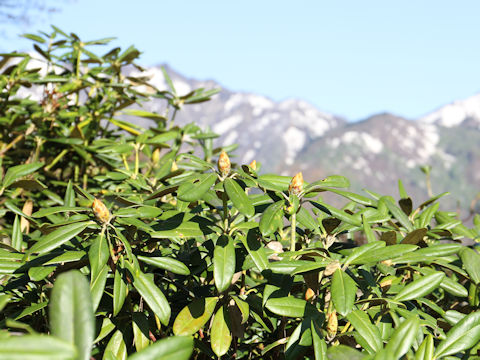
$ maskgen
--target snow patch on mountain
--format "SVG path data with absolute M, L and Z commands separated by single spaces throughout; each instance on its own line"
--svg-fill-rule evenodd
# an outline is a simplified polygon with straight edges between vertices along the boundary
M 456 101 L 441 108 L 423 117 L 421 121 L 425 123 L 434 123 L 446 127 L 451 127 L 460 125 L 465 120 L 468 118 L 473 118 L 478 121 L 480 126 L 480 94 L 478 94 L 461 101 Z
M 235 114 L 224 119 L 217 123 L 213 126 L 213 131 L 221 135 L 225 134 L 237 126 L 242 122 L 243 118 L 243 116 L 239 114 Z
M 286 149 L 287 155 L 285 161 L 286 165 L 293 165 L 296 155 L 304 146 L 306 142 L 306 134 L 302 131 L 295 127 L 291 126 L 284 132 L 283 137 L 284 142 L 287 146 Z
M 364 132 L 352 131 L 347 131 L 340 137 L 333 138 L 328 140 L 327 142 L 332 148 L 336 148 L 342 144 L 355 144 L 360 146 L 372 153 L 377 154 L 383 150 L 384 146 L 382 141 L 368 133 Z

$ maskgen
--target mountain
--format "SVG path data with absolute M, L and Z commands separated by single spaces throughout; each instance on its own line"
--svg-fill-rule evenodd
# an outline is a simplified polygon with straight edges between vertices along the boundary
M 297 171 L 302 171 L 306 180 L 315 180 L 335 173 L 349 176 L 355 190 L 366 188 L 378 192 L 398 196 L 397 181 L 402 179 L 407 191 L 415 199 L 423 200 L 427 198 L 426 179 L 419 167 L 426 165 L 432 166 L 432 187 L 435 194 L 447 191 L 452 191 L 448 205 L 454 207 L 459 200 L 462 208 L 467 208 L 480 189 L 480 94 L 446 105 L 419 119 L 410 120 L 387 113 L 375 115 L 359 122 L 351 123 L 341 117 L 325 112 L 302 100 L 292 98 L 278 103 L 262 95 L 224 89 L 209 102 L 185 107 L 180 113 L 177 120 L 181 123 L 195 122 L 220 134 L 216 145 L 240 144 L 235 153 L 237 162 L 245 164 L 254 159 L 263 164 L 262 172 L 273 172 L 292 175 Z M 185 94 L 195 88 L 219 88 L 219 84 L 214 81 L 201 81 L 186 78 L 167 66 L 167 71 L 171 77 L 178 93 Z M 147 69 L 152 82 L 160 89 L 167 88 L 160 66 Z M 148 110 L 161 111 L 159 103 L 152 102 L 144 105 Z

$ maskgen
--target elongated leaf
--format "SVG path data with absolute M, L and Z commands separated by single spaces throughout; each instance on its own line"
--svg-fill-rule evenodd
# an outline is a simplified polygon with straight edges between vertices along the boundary
M 218 297 L 208 297 L 206 298 L 196 300 L 182 309 L 175 319 L 173 326 L 173 331 L 175 335 L 191 335 L 193 334 L 203 327 L 212 315 L 218 300 Z
M 446 335 L 446 339 L 440 342 L 436 348 L 435 355 L 436 359 L 445 356 L 459 353 L 472 347 L 480 341 L 480 312 L 478 311 L 468 315 L 458 322 L 454 327 L 450 329 Z
M 190 202 L 196 201 L 202 198 L 202 197 L 210 188 L 215 182 L 218 176 L 215 173 L 201 174 L 196 180 L 192 181 L 185 182 L 178 187 L 177 194 L 178 198 L 183 201 Z
M 290 297 L 269 298 L 265 305 L 266 308 L 275 314 L 282 316 L 292 317 L 296 317 L 303 318 L 306 312 L 310 313 L 315 311 L 311 307 L 311 305 L 304 300 L 289 296 Z
M 137 258 L 141 261 L 152 266 L 166 270 L 176 274 L 183 275 L 189 275 L 190 271 L 186 265 L 180 261 L 169 257 L 156 257 L 138 256 Z
M 428 334 L 420 345 L 416 353 L 415 354 L 415 360 L 433 360 L 434 358 L 434 347 L 433 336 L 430 334 Z
M 264 211 L 259 224 L 259 228 L 263 236 L 269 236 L 274 233 L 277 229 L 283 225 L 282 219 L 283 217 L 283 211 L 284 201 L 282 200 L 274 203 L 267 207 L 268 208 Z
M 420 327 L 420 319 L 416 316 L 412 316 L 404 321 L 395 331 L 389 340 L 385 348 L 385 353 L 392 359 L 399 359 L 409 350 L 412 345 L 416 335 Z
M 192 336 L 172 336 L 160 340 L 149 346 L 145 349 L 129 357 L 128 360 L 189 360 L 192 353 L 194 342 Z
M 94 278 L 107 262 L 110 255 L 108 244 L 105 235 L 102 233 L 97 236 L 93 241 L 91 245 L 88 253 L 91 270 L 92 276 Z
M 368 206 L 375 206 L 377 205 L 377 201 L 358 194 L 342 190 L 333 189 L 329 189 L 329 191 L 340 195 L 350 200 L 363 205 Z
M 240 212 L 245 215 L 249 217 L 254 216 L 255 210 L 244 190 L 242 188 L 236 181 L 230 178 L 224 179 L 224 188 L 229 198 L 232 202 L 235 208 Z
M 230 323 L 228 311 L 225 305 L 218 309 L 215 315 L 212 323 L 211 334 L 211 344 L 213 352 L 219 357 L 220 357 L 227 353 L 229 349 L 232 340 L 232 336 L 229 323 Z
M 77 358 L 77 352 L 74 346 L 70 343 L 57 338 L 53 336 L 37 335 L 28 335 L 24 336 L 0 337 L 0 360 L 72 360 Z
M 367 255 L 375 253 L 381 248 L 385 247 L 386 243 L 382 241 L 375 241 L 370 243 L 362 245 L 362 246 L 354 248 L 354 250 L 348 256 L 344 261 L 344 264 L 347 266 L 351 263 L 355 261 L 356 259 L 360 258 L 364 255 Z
M 402 255 L 409 252 L 416 250 L 419 246 L 408 244 L 398 244 L 396 245 L 388 246 L 374 249 L 373 251 L 369 251 L 365 252 L 358 256 L 354 259 L 350 261 L 350 265 L 360 265 L 379 262 L 380 261 L 388 259 L 393 259 Z
M 330 346 L 327 351 L 328 359 L 329 360 L 362 360 L 365 358 L 365 354 L 360 352 L 349 346 L 343 345 L 339 345 L 337 346 Z
M 13 166 L 9 168 L 5 174 L 2 186 L 5 188 L 7 188 L 12 184 L 19 178 L 32 173 L 38 169 L 43 166 L 43 163 L 32 163 L 28 164 L 25 164 Z
M 19 217 L 20 216 L 16 215 L 15 218 L 13 225 L 11 243 L 12 247 L 18 251 L 21 251 L 22 243 L 23 239 L 23 235 L 22 235 Z
M 390 200 L 391 199 L 387 197 L 383 197 L 381 198 L 385 200 L 385 204 L 390 212 L 391 212 L 395 219 L 397 219 L 402 226 L 409 232 L 413 231 L 414 230 L 413 225 L 406 214 Z
M 221 236 L 217 241 L 214 251 L 213 262 L 213 268 L 215 284 L 219 293 L 220 293 L 228 289 L 231 283 L 235 270 L 236 261 L 235 260 L 235 249 L 233 241 L 230 236 Z
M 150 341 L 148 337 L 149 327 L 148 320 L 147 316 L 143 313 L 132 313 L 132 327 L 134 340 L 135 348 L 137 352 L 141 351 L 149 345 Z
M 348 224 L 358 226 L 362 226 L 362 222 L 358 219 L 344 211 L 336 208 L 330 205 L 320 201 L 310 201 L 310 203 L 319 209 L 328 214 Z
M 407 285 L 393 298 L 396 301 L 406 301 L 411 300 L 416 298 L 420 298 L 430 293 L 438 287 L 446 275 L 442 272 L 437 272 L 430 275 L 423 276 Z
M 32 214 L 32 217 L 36 218 L 40 218 L 48 216 L 54 214 L 68 212 L 75 212 L 90 211 L 92 210 L 86 207 L 64 206 L 56 206 L 54 207 L 44 208 Z
M 355 337 L 359 343 L 368 353 L 373 354 L 380 350 L 383 346 L 379 329 L 371 323 L 370 319 L 366 312 L 359 310 L 355 310 L 350 313 L 347 316 L 348 321 L 351 323 L 357 332 L 358 335 Z
M 29 253 L 35 253 L 42 254 L 50 251 L 58 247 L 67 242 L 79 234 L 84 230 L 90 225 L 95 223 L 91 221 L 87 221 L 85 222 L 80 222 L 67 225 L 61 227 L 55 230 L 42 238 L 30 248 Z
M 331 287 L 331 294 L 332 298 L 335 308 L 341 315 L 346 316 L 352 309 L 355 301 L 357 288 L 355 281 L 346 273 L 340 269 L 337 269 L 334 274 L 332 278 Z
M 168 325 L 171 313 L 170 305 L 162 292 L 151 278 L 139 270 L 136 271 L 130 263 L 126 261 L 125 264 L 126 268 L 130 271 L 133 276 L 133 284 L 135 288 L 146 302 L 151 309 L 158 317 L 163 325 Z
M 115 271 L 114 280 L 113 306 L 113 313 L 115 317 L 118 314 L 123 306 L 126 297 L 128 293 L 128 289 L 125 278 L 124 273 L 125 272 L 124 267 L 124 260 L 122 256 L 117 264 Z
M 109 265 L 105 265 L 95 274 L 91 274 L 95 276 L 91 278 L 90 289 L 92 300 L 92 304 L 94 311 L 96 311 L 103 295 L 108 274 L 109 270 Z
M 105 349 L 103 360 L 108 360 L 112 359 L 119 360 L 127 360 L 127 350 L 126 345 L 123 339 L 123 335 L 121 331 L 117 330 L 112 336 L 109 341 Z
M 242 320 L 241 322 L 242 324 L 246 322 L 248 320 L 250 312 L 248 302 L 245 301 L 241 299 L 237 296 L 232 296 L 237 306 L 240 311 L 242 316 Z
M 421 229 L 416 229 L 409 233 L 407 235 L 401 242 L 403 244 L 413 244 L 415 245 L 422 241 L 427 232 L 427 228 L 419 228 Z
M 472 249 L 465 247 L 459 253 L 461 259 L 464 267 L 470 277 L 475 284 L 480 284 L 480 255 Z
M 78 353 L 78 359 L 89 360 L 91 355 L 91 351 L 94 338 L 95 326 L 95 321 L 89 287 L 87 280 L 79 271 L 70 271 L 59 275 L 56 280 L 53 289 L 50 302 L 50 314 L 49 312 L 51 332 L 56 337 L 76 346 Z
M 331 187 L 343 188 L 347 188 L 351 185 L 349 181 L 346 177 L 338 175 L 332 175 L 322 180 L 313 182 L 309 184 L 309 185 L 305 187 L 305 192 L 315 191 L 317 189 L 327 189 Z
M 327 355 L 327 346 L 325 341 L 323 338 L 320 327 L 318 325 L 315 321 L 316 320 L 311 320 L 311 326 L 312 340 L 315 358 L 315 360 L 328 360 Z
M 255 265 L 260 272 L 268 268 L 269 264 L 265 250 L 264 246 L 260 241 L 260 234 L 257 229 L 253 229 L 248 232 L 247 236 L 241 236 L 240 238 L 245 248 L 251 257 Z

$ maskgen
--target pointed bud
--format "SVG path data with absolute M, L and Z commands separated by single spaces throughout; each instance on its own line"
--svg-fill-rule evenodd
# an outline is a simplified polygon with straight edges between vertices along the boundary
M 225 177 L 230 173 L 231 167 L 230 159 L 225 151 L 222 151 L 219 157 L 218 164 L 218 169 L 223 178 L 224 177 Z
M 337 334 L 338 322 L 336 311 L 334 311 L 327 315 L 328 320 L 327 323 L 327 332 L 330 338 L 333 338 Z
M 111 216 L 109 211 L 105 205 L 104 206 L 103 202 L 98 199 L 95 198 L 95 199 L 92 205 L 92 208 L 95 215 L 98 220 L 103 223 L 107 223 L 110 220 Z
M 303 189 L 303 185 L 304 181 L 303 180 L 303 176 L 301 172 L 300 172 L 296 174 L 292 179 L 289 186 L 289 192 L 292 194 L 298 195 Z
M 155 164 L 159 162 L 160 158 L 160 149 L 158 148 L 154 150 L 152 154 L 152 162 Z
M 257 169 L 257 165 L 256 160 L 252 160 L 252 162 L 248 165 L 255 171 Z

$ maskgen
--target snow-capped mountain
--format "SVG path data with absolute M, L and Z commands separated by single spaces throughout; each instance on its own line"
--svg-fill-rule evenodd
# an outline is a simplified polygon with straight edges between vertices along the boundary
M 406 188 L 415 199 L 423 200 L 427 197 L 425 176 L 420 170 L 421 166 L 432 165 L 432 181 L 434 193 L 452 191 L 450 206 L 459 200 L 465 208 L 480 190 L 480 94 L 442 107 L 416 121 L 410 120 L 387 113 L 375 115 L 360 122 L 350 123 L 342 118 L 320 110 L 303 100 L 293 99 L 277 102 L 261 95 L 223 89 L 210 102 L 185 107 L 177 118 L 180 123 L 196 122 L 202 126 L 208 126 L 215 132 L 221 135 L 217 140 L 217 145 L 240 144 L 235 153 L 237 162 L 245 164 L 255 159 L 263 164 L 262 172 L 269 171 L 286 174 L 301 170 L 307 180 L 315 180 L 334 173 L 343 174 L 350 178 L 353 189 L 367 188 L 378 192 L 397 195 L 397 180 L 402 179 Z M 187 78 L 167 67 L 179 95 L 185 94 L 195 88 L 219 88 L 219 84 L 214 81 L 200 81 Z M 151 67 L 147 73 L 152 77 L 151 81 L 160 89 L 167 88 L 160 67 Z M 161 111 L 160 105 L 154 102 L 144 105 L 147 109 Z

